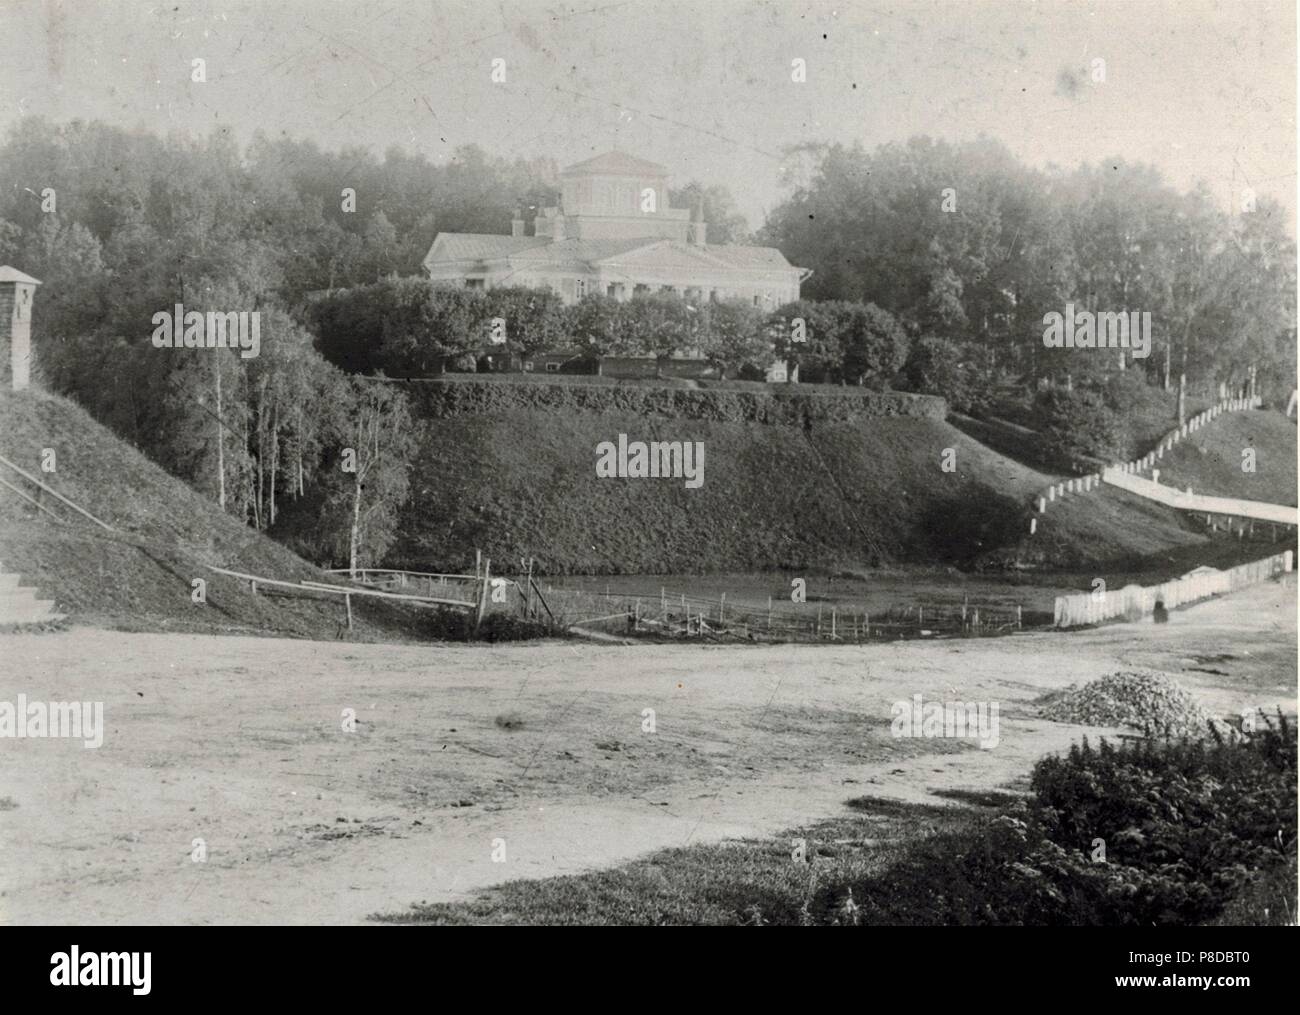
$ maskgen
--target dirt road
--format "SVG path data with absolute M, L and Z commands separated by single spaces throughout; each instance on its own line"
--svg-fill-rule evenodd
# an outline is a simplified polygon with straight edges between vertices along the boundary
M 1016 785 L 1036 758 L 1084 731 L 1038 719 L 1030 702 L 1044 692 L 1123 668 L 1150 667 L 1173 673 L 1220 713 L 1264 704 L 1296 708 L 1296 596 L 1293 578 L 1174 614 L 1168 626 L 1126 625 L 1079 633 L 859 647 L 604 646 L 569 643 L 437 648 L 75 630 L 57 635 L 0 635 L 0 701 L 103 701 L 106 733 L 98 750 L 62 739 L 0 739 L 0 923 L 351 923 L 419 901 L 447 901 L 483 885 L 613 864 L 658 847 L 770 832 L 835 814 L 850 797 L 868 794 L 922 800 L 935 790 Z M 1001 736 L 993 750 L 955 739 L 896 739 L 890 735 L 890 705 L 919 693 L 926 699 L 999 702 Z M 356 731 L 345 731 L 344 709 L 355 709 Z M 652 709 L 655 732 L 642 732 Z

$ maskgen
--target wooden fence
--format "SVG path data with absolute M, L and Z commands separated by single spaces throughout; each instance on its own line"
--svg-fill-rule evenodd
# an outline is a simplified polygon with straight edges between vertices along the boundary
M 711 637 L 757 641 L 838 642 L 858 643 L 867 641 L 925 637 L 979 636 L 1010 633 L 1037 619 L 1019 606 L 957 605 L 911 605 L 872 610 L 842 602 L 797 604 L 769 599 L 767 608 L 727 601 L 725 592 L 713 599 L 661 589 L 659 596 L 546 587 L 545 599 L 558 625 L 632 635 L 677 638 Z M 1044 625 L 1051 618 L 1044 612 L 1039 618 Z
M 1222 398 L 1214 404 L 1163 435 L 1152 451 L 1138 459 L 1114 464 L 1102 470 L 1053 483 L 1033 497 L 1036 515 L 1044 515 L 1051 503 L 1067 496 L 1099 490 L 1103 484 L 1115 485 L 1147 497 L 1147 487 L 1137 487 L 1128 480 L 1140 480 L 1139 473 L 1153 469 L 1168 450 L 1170 451 L 1183 439 L 1226 413 L 1252 410 L 1262 406 L 1262 397 Z M 1037 533 L 1038 517 L 1030 517 L 1029 535 Z M 1284 524 L 1296 524 L 1293 518 Z M 1220 513 L 1207 508 L 1206 513 Z M 1150 499 L 1162 500 L 1158 495 Z M 1174 507 L 1185 507 L 1174 503 Z
M 490 575 L 490 563 L 469 598 L 438 597 L 396 593 L 358 584 L 340 585 L 304 580 L 293 582 L 240 572 L 208 565 L 208 569 L 216 573 L 249 582 L 252 593 L 257 594 L 259 586 L 291 591 L 297 594 L 307 596 L 325 594 L 339 597 L 346 610 L 347 625 L 350 630 L 353 626 L 352 597 L 373 598 L 419 608 L 441 608 L 464 609 L 474 614 L 475 628 L 481 621 L 487 604 Z
M 1196 602 L 1270 579 L 1292 571 L 1292 551 L 1286 552 L 1226 570 L 1207 570 L 1153 586 L 1130 585 L 1118 590 L 1082 593 L 1055 598 L 1054 625 L 1059 628 L 1096 624 L 1119 618 L 1135 621 L 1152 614 L 1156 603 L 1160 602 L 1167 609 Z

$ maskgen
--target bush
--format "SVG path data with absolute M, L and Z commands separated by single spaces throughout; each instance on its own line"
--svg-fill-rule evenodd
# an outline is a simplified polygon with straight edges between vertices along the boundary
M 517 409 L 540 409 L 558 413 L 624 411 L 652 417 L 793 425 L 802 425 L 806 422 L 842 422 L 875 417 L 902 416 L 943 420 L 947 407 L 941 398 L 896 392 L 881 393 L 858 390 L 810 393 L 798 388 L 763 385 L 755 389 L 711 386 L 697 389 L 601 383 L 602 378 L 573 378 L 574 382 L 546 383 L 535 381 L 520 384 L 475 378 L 449 377 L 404 384 L 416 414 L 431 419 L 504 412 Z
M 925 336 L 913 344 L 900 375 L 901 382 L 910 390 L 944 397 L 956 412 L 977 416 L 984 415 L 1005 398 L 1004 392 L 1009 380 L 996 366 L 993 351 L 986 346 L 959 342 L 935 336 Z
M 1067 470 L 1088 457 L 1108 462 L 1123 457 L 1125 444 L 1123 427 L 1118 416 L 1096 391 L 1053 388 L 1040 392 L 1035 406 L 1043 442 L 1043 452 Z
M 1261 731 L 1236 741 L 1138 741 L 1122 747 L 1075 745 L 1066 756 L 1044 758 L 1033 769 L 1030 800 L 965 832 L 934 837 L 876 878 L 853 886 L 855 898 L 870 900 L 867 923 L 1136 926 L 1193 924 L 1211 919 L 1258 880 L 1267 881 L 1296 860 L 1296 731 L 1280 716 Z M 843 895 L 844 885 L 826 889 L 828 900 Z

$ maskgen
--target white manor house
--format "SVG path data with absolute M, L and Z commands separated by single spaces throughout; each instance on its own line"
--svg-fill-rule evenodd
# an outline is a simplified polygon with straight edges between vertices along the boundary
M 812 272 L 791 265 L 777 248 L 706 243 L 706 224 L 698 211 L 668 207 L 667 169 L 619 152 L 609 152 L 568 167 L 560 173 L 560 205 L 546 208 L 534 218 L 534 235 L 525 235 L 525 221 L 516 213 L 510 235 L 439 233 L 422 263 L 431 280 L 477 287 L 521 286 L 550 288 L 570 304 L 589 294 L 604 294 L 624 301 L 637 293 L 672 291 L 690 300 L 743 301 L 767 311 L 799 298 L 801 282 Z

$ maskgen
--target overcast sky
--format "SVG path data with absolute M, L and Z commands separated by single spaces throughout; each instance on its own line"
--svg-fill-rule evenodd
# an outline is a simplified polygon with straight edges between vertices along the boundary
M 827 140 L 876 144 L 922 133 L 953 140 L 989 134 L 1031 164 L 1072 166 L 1116 154 L 1155 164 L 1180 190 L 1203 178 L 1226 208 L 1246 185 L 1285 204 L 1294 236 L 1296 179 L 1296 22 L 1292 2 L 1022 3 L 983 2 L 815 3 L 704 0 L 700 2 L 463 3 L 425 0 L 103 3 L 91 0 L 0 0 L 0 130 L 25 113 L 207 135 L 214 126 L 231 127 L 242 142 L 258 129 L 314 139 L 327 148 L 360 142 L 381 152 L 394 144 L 443 162 L 456 146 L 472 142 L 500 155 L 553 156 L 563 165 L 613 147 L 668 165 L 676 185 L 693 177 L 727 185 L 755 227 L 780 196 L 780 151 L 788 143 Z M 206 60 L 207 83 L 190 81 L 193 58 Z M 791 60 L 806 60 L 807 83 L 791 81 Z M 491 81 L 493 59 L 505 60 L 506 82 Z M 1105 60 L 1105 82 L 1092 81 L 1095 59 Z

